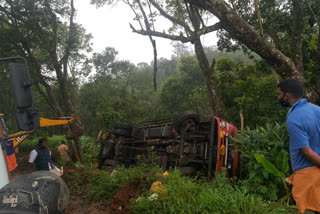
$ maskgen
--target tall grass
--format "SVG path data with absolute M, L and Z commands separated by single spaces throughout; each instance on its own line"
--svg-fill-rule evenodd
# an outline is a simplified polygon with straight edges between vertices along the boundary
M 235 214 L 239 213 L 240 214 L 258 214 L 273 213 L 275 214 L 288 213 L 285 207 L 265 202 L 251 194 L 247 194 L 247 192 L 239 186 L 232 183 L 222 174 L 217 174 L 215 179 L 208 182 L 201 179 L 182 177 L 177 169 L 170 172 L 169 178 L 163 181 L 168 194 L 158 197 L 158 199 L 150 201 L 147 196 L 152 192 L 144 192 L 145 197 L 132 205 L 133 213 L 181 213 L 188 213 L 192 214 L 196 213 Z

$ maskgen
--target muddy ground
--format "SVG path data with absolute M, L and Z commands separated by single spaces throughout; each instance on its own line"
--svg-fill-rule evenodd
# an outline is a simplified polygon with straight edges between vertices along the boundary
M 125 186 L 120 192 L 113 196 L 112 204 L 105 204 L 101 201 L 95 201 L 93 202 L 88 199 L 87 193 L 80 190 L 81 188 L 69 188 L 70 192 L 70 196 L 68 205 L 66 210 L 66 214 L 107 214 L 116 213 L 121 214 L 130 213 L 129 208 L 129 203 L 130 199 L 136 195 L 137 189 L 134 184 Z M 18 153 L 16 156 L 18 166 L 11 174 L 13 179 L 27 173 L 30 173 L 34 171 L 34 169 L 28 166 L 28 162 L 29 154 L 22 153 Z M 72 167 L 64 167 L 64 174 L 62 177 L 69 187 L 70 187 L 71 183 L 67 175 L 69 174 L 76 173 L 87 169 Z

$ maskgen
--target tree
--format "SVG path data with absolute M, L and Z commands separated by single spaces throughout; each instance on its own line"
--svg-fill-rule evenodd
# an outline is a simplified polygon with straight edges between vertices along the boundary
M 14 0 L 15 1 L 7 0 L 0 3 L 0 21 L 1 39 L 5 41 L 4 45 L 0 44 L 2 50 L 4 55 L 11 54 L 12 49 L 19 55 L 25 57 L 28 61 L 35 88 L 45 99 L 58 116 L 68 116 L 74 113 L 80 120 L 79 107 L 77 102 L 76 85 L 76 71 L 78 63 L 75 59 L 79 58 L 81 50 L 90 50 L 89 42 L 91 35 L 86 35 L 84 30 L 73 21 L 75 14 L 75 10 L 73 0 L 67 1 L 62 0 L 58 1 L 47 0 L 41 1 L 37 0 L 33 1 L 29 0 L 24 1 Z M 78 160 L 82 160 L 82 151 L 78 139 L 69 142 L 72 144 Z M 56 97 L 53 89 L 56 85 L 59 89 L 59 93 Z M 72 61 L 72 68 L 68 63 Z M 70 78 L 70 70 L 72 73 L 72 78 Z M 42 110 L 40 105 L 40 111 Z
M 262 63 L 257 63 L 245 64 L 241 62 L 237 62 L 237 63 L 230 59 L 221 58 L 217 60 L 216 67 L 216 74 L 219 82 L 218 86 L 222 92 L 224 104 L 225 104 L 225 119 L 234 123 L 239 127 L 241 123 L 239 115 L 240 111 L 243 115 L 244 120 L 244 124 L 248 127 L 254 128 L 258 125 L 263 125 L 268 122 L 276 121 L 280 123 L 284 122 L 285 117 L 287 110 L 281 107 L 278 103 L 275 85 L 276 85 L 276 81 L 272 74 L 271 69 L 266 65 Z
M 197 113 L 201 113 L 201 116 L 208 116 L 207 108 L 208 104 L 208 96 L 204 96 L 203 92 L 206 88 L 206 82 L 205 77 L 201 75 L 201 71 L 200 67 L 196 58 L 191 56 L 185 56 L 180 58 L 179 63 L 179 75 L 176 77 L 167 78 L 162 85 L 159 95 L 160 96 L 161 106 L 159 106 L 168 113 L 177 115 L 179 113 L 187 109 L 191 109 L 196 111 Z
M 229 35 L 231 37 L 255 52 L 259 55 L 269 64 L 273 67 L 282 78 L 286 78 L 288 77 L 295 78 L 304 83 L 306 83 L 306 78 L 303 72 L 302 59 L 302 35 L 305 31 L 304 24 L 304 18 L 303 7 L 306 3 L 298 0 L 286 1 L 279 1 L 281 4 L 278 10 L 272 10 L 270 11 L 283 12 L 280 14 L 273 14 L 274 16 L 270 16 L 274 21 L 273 23 L 282 24 L 277 17 L 285 17 L 283 13 L 292 14 L 290 15 L 294 18 L 289 23 L 285 23 L 287 28 L 291 26 L 291 30 L 287 32 L 278 32 L 270 33 L 268 37 L 264 38 L 256 31 L 253 25 L 249 25 L 241 16 L 240 13 L 237 13 L 237 8 L 232 7 L 222 0 L 186 0 L 186 2 L 210 12 L 216 16 L 220 21 L 221 28 L 226 31 Z M 320 93 L 319 80 L 314 81 L 309 85 L 307 84 L 306 96 L 314 102 L 319 102 L 319 95 Z M 285 48 L 280 48 L 281 45 L 287 45 L 281 39 L 281 35 L 288 36 L 291 32 L 293 36 L 288 42 L 291 46 L 290 51 L 291 55 L 287 55 L 283 53 Z M 270 31 L 274 31 L 278 29 L 273 26 L 275 25 L 269 25 Z M 250 16 L 246 11 L 244 14 Z M 267 41 L 274 41 L 274 44 Z M 311 3 L 315 4 L 316 0 Z
M 160 32 L 155 30 L 155 28 L 143 28 L 140 24 L 140 29 L 136 29 L 136 27 L 130 24 L 131 29 L 136 33 L 147 36 L 159 37 L 176 41 L 179 41 L 183 43 L 191 42 L 194 46 L 196 55 L 202 72 L 205 77 L 208 90 L 208 95 L 212 111 L 218 116 L 223 116 L 223 103 L 214 78 L 212 78 L 214 70 L 214 60 L 211 64 L 207 59 L 200 37 L 203 35 L 220 29 L 219 23 L 215 24 L 206 24 L 203 18 L 209 14 L 187 3 L 184 4 L 182 1 L 163 1 L 147 0 L 145 1 L 131 1 L 130 5 L 135 6 L 140 9 L 139 15 L 135 16 L 139 24 L 142 17 L 148 17 L 146 25 L 152 23 L 153 27 L 155 25 L 155 21 L 159 18 L 159 15 L 167 19 L 172 23 L 172 27 L 166 31 Z M 103 4 L 107 2 L 111 3 L 114 1 L 99 0 L 95 0 L 94 3 Z M 147 16 L 145 11 L 151 12 Z M 134 11 L 138 14 L 137 10 Z

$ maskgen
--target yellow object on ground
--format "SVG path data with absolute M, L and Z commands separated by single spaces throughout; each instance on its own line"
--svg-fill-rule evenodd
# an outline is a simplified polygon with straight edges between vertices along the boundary
M 301 169 L 294 172 L 290 177 L 286 179 L 287 182 L 293 185 L 292 193 L 293 197 L 296 202 L 297 209 L 303 214 L 306 209 L 314 211 L 320 211 L 320 168 L 316 167 L 309 167 L 307 168 Z
M 166 189 L 161 181 L 157 180 L 158 181 L 154 181 L 151 186 L 150 189 L 151 191 L 161 195 L 165 195 L 167 194 L 167 190 Z
M 169 174 L 168 171 L 166 171 L 161 175 L 166 178 L 170 175 Z
M 99 166 L 99 162 L 95 162 L 94 164 L 94 168 L 98 168 Z

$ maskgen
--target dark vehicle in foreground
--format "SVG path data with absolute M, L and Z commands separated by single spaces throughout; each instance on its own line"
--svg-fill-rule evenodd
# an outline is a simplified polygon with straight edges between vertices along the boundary
M 119 164 L 123 164 L 128 165 L 136 163 L 138 155 L 143 155 L 150 151 L 150 146 L 159 156 L 159 166 L 165 170 L 170 166 L 176 166 L 180 168 L 182 172 L 191 173 L 201 171 L 205 171 L 209 177 L 213 177 L 214 173 L 221 171 L 224 166 L 229 177 L 237 176 L 238 170 L 238 154 L 236 144 L 232 139 L 237 137 L 237 128 L 224 120 L 217 117 L 211 117 L 201 122 L 198 115 L 192 111 L 185 111 L 177 116 L 174 120 L 164 120 L 150 121 L 142 123 L 140 127 L 135 127 L 125 124 L 116 124 L 112 133 L 116 136 L 115 141 L 107 141 L 101 149 L 107 152 L 100 153 L 100 162 L 106 165 Z

